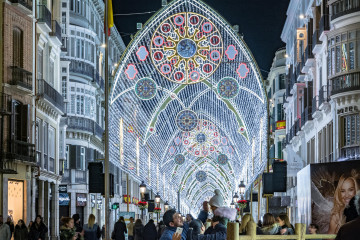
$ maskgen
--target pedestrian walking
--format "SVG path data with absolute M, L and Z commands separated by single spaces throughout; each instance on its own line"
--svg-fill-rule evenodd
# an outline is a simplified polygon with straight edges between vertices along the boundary
M 74 227 L 76 228 L 76 232 L 79 233 L 81 233 L 83 229 L 82 226 L 81 222 L 80 221 L 80 215 L 76 213 L 76 215 L 75 213 L 72 217 L 74 221 Z
M 25 223 L 21 218 L 19 221 L 18 219 L 18 223 L 15 227 L 14 234 L 14 240 L 27 240 L 28 238 L 28 230 Z
M 137 219 L 135 222 L 133 232 L 134 240 L 143 240 L 143 233 L 144 225 L 142 223 L 141 219 Z
M 14 224 L 11 217 L 9 216 L 8 215 L 6 223 L 9 227 L 10 229 L 11 235 L 13 235 L 15 227 L 14 228 Z
M 69 217 L 62 217 L 61 220 L 62 225 L 60 228 L 60 240 L 76 240 L 77 238 L 76 228 L 74 226 L 74 219 Z
M 3 240 L 10 240 L 11 238 L 11 233 L 10 229 L 8 225 L 3 223 L 3 217 L 4 216 L 0 215 L 0 239 Z
M 127 229 L 125 223 L 124 217 L 122 216 L 121 216 L 118 221 L 114 224 L 114 230 L 113 230 L 111 238 L 114 240 L 125 240 L 125 233 L 127 233 Z
M 133 234 L 134 222 L 134 218 L 132 217 L 130 217 L 130 223 L 127 224 L 127 230 L 128 236 L 128 240 L 134 240 Z
M 37 216 L 34 222 L 31 226 L 29 234 L 29 240 L 45 240 L 48 230 L 47 226 L 43 223 L 43 219 L 42 219 L 41 215 L 37 215 Z
M 83 234 L 85 240 L 99 240 L 101 236 L 101 231 L 99 225 L 95 223 L 95 216 L 92 214 L 90 214 L 88 219 L 88 223 L 83 225 L 83 230 L 82 234 Z
M 155 224 L 153 219 L 150 219 L 148 223 L 144 226 L 143 235 L 143 240 L 157 240 L 157 232 Z
M 163 221 L 160 221 L 158 227 L 158 239 L 160 239 L 166 227 Z

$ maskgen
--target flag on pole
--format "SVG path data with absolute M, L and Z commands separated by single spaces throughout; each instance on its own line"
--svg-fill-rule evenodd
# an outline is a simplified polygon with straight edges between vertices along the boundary
M 104 31 L 105 33 L 107 28 L 108 31 L 108 35 L 109 37 L 111 32 L 110 30 L 112 26 L 113 28 L 114 24 L 113 15 L 112 0 L 108 0 L 108 25 L 109 26 L 105 27 L 105 17 L 104 20 Z

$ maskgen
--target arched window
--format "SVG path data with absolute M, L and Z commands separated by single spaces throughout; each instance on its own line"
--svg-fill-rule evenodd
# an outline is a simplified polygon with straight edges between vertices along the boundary
M 23 31 L 20 29 L 16 27 L 14 27 L 13 30 L 13 66 L 16 66 L 22 68 L 23 66 Z

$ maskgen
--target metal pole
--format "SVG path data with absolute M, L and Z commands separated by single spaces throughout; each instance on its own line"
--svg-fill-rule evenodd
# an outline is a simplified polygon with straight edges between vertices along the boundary
M 129 179 L 128 174 L 126 174 L 126 178 L 127 188 L 127 212 L 129 212 Z
M 105 239 L 110 239 L 109 231 L 110 227 L 109 210 L 109 114 L 108 110 L 109 102 L 109 82 L 108 59 L 109 55 L 108 40 L 108 1 L 110 0 L 105 0 L 105 181 L 104 179 L 105 185 L 105 222 L 106 230 Z

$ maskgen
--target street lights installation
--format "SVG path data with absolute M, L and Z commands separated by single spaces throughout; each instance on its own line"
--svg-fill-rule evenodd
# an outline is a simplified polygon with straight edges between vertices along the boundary
M 160 204 L 161 198 L 158 192 L 157 195 L 155 197 L 155 201 L 157 208 L 160 208 Z M 159 221 L 159 213 L 161 212 L 158 212 L 162 210 L 160 209 L 158 209 L 156 213 L 157 215 L 157 224 Z
M 139 187 L 140 187 L 141 199 L 143 201 L 145 201 L 145 195 L 144 195 L 146 191 L 146 186 L 143 180 L 142 182 Z M 144 209 L 142 207 L 141 209 L 141 218 L 143 221 L 143 213 Z

